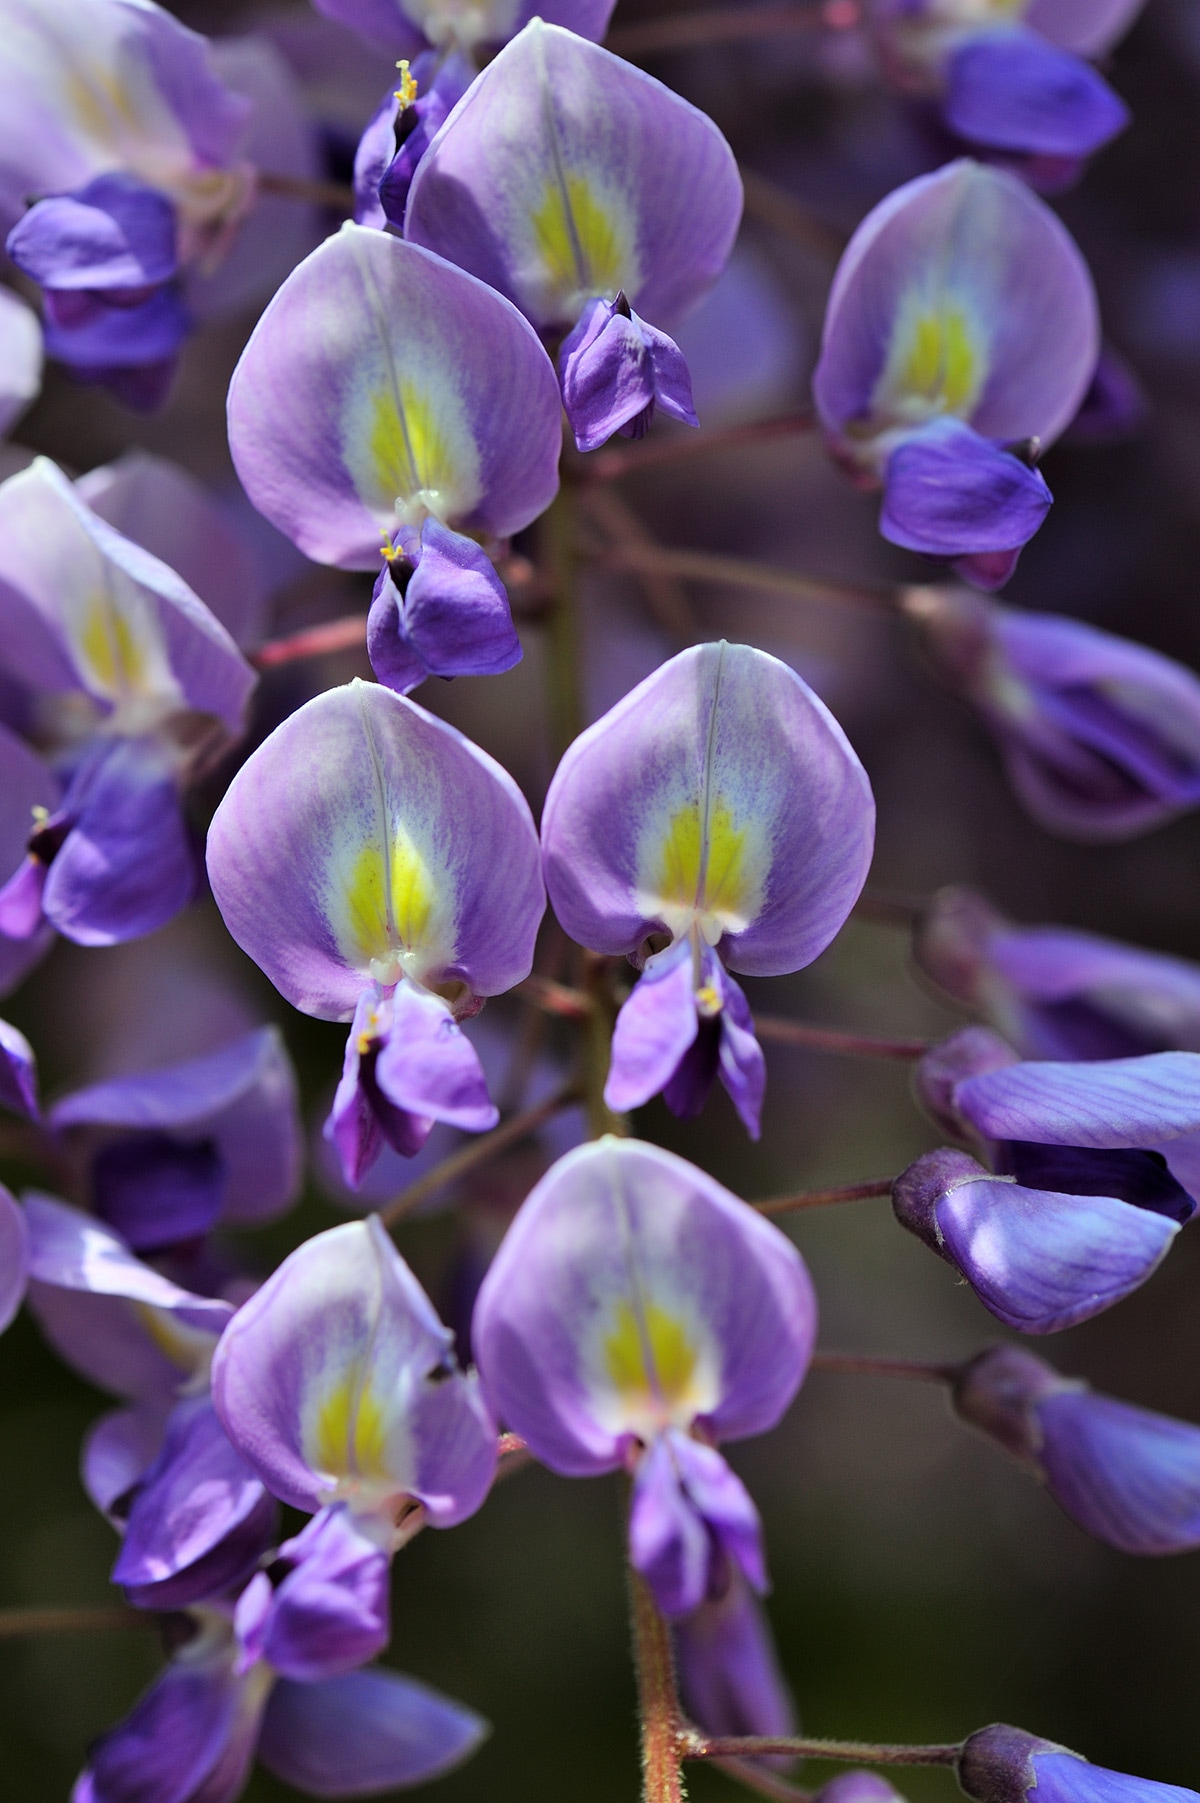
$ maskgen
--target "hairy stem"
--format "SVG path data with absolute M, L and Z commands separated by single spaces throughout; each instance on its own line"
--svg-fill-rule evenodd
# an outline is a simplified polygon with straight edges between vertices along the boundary
M 796 1193 L 792 1195 L 764 1200 L 752 1204 L 756 1211 L 768 1216 L 778 1215 L 890 1195 L 895 1180 L 891 1177 Z
M 880 1376 L 939 1383 L 953 1383 L 962 1368 L 959 1363 L 938 1363 L 862 1355 L 843 1354 L 817 1351 L 809 1362 L 812 1370 L 844 1374 Z
M 412 1213 L 428 1197 L 533 1133 L 555 1114 L 581 1098 L 579 1090 L 572 1085 L 512 1117 L 441 1162 L 378 1211 L 381 1222 L 389 1228 Z
M 681 1736 L 680 1743 L 683 1759 L 747 1758 L 794 1755 L 800 1757 L 869 1765 L 955 1765 L 962 1751 L 961 1743 L 915 1746 L 793 1737 L 722 1736 L 713 1738 L 691 1730 Z
M 669 1631 L 657 1609 L 652 1594 L 644 1579 L 630 1566 L 629 1571 L 630 1614 L 638 1696 L 643 1780 L 643 1803 L 683 1803 L 686 1795 L 680 1769 L 681 1748 L 684 1738 Z
M 809 1048 L 833 1053 L 901 1061 L 916 1061 L 929 1051 L 933 1042 L 923 1038 L 892 1038 L 867 1035 L 769 1016 L 755 1015 L 755 1033 L 760 1040 Z

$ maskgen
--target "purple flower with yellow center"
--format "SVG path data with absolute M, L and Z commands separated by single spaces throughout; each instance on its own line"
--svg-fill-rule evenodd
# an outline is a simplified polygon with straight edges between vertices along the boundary
M 333 1582 L 352 1593 L 353 1607 L 334 1609 L 341 1622 L 338 1658 L 356 1664 L 384 1648 L 389 1635 L 389 1561 L 419 1521 L 450 1528 L 478 1510 L 490 1487 L 496 1464 L 496 1431 L 474 1374 L 464 1375 L 455 1362 L 452 1338 L 375 1216 L 321 1233 L 294 1252 L 239 1311 L 222 1340 L 213 1364 L 213 1403 L 234 1447 L 276 1497 L 315 1516 L 294 1547 L 304 1555 L 299 1572 L 273 1593 L 264 1579 L 243 1601 L 274 1664 L 283 1665 L 282 1648 L 295 1641 L 291 1676 L 321 1675 L 300 1665 L 306 1626 L 314 1614 L 328 1614 L 321 1587 Z M 331 1644 L 326 1631 L 324 1658 L 327 1671 Z
M 729 256 L 741 215 L 742 189 L 732 151 L 712 121 L 654 79 L 569 30 L 534 19 L 473 82 L 421 160 L 406 201 L 405 236 L 479 276 L 514 301 L 541 332 L 561 342 L 559 364 L 564 404 L 580 450 L 593 450 L 615 432 L 640 437 L 656 409 L 695 425 L 690 382 L 682 353 L 657 322 L 669 324 L 712 286 Z
M 981 1354 L 962 1369 L 953 1386 L 953 1404 L 958 1415 L 993 1439 L 1044 1484 L 1056 1503 L 1085 1531 L 1127 1553 L 1150 1557 L 1193 1550 L 1200 1544 L 1200 1427 L 1094 1393 L 1086 1383 L 1065 1378 L 1043 1361 L 1016 1347 L 998 1346 Z
M 1196 1803 L 1197 1793 L 1190 1789 L 1112 1771 L 1095 1765 L 1070 1749 L 1006 1724 L 993 1724 L 968 1737 L 957 1760 L 956 1773 L 962 1790 L 977 1803 L 1059 1803 Z
M 1085 1063 L 1023 1062 L 996 1034 L 979 1027 L 964 1029 L 923 1059 L 916 1077 L 918 1095 L 940 1126 L 979 1150 L 990 1169 L 968 1153 L 946 1149 L 926 1154 L 897 1179 L 893 1198 L 898 1219 L 961 1273 L 988 1309 L 1008 1325 L 1028 1334 L 1055 1332 L 1107 1309 L 1148 1279 L 1196 1208 L 1200 1187 L 1200 1054 L 1179 1051 Z
M 984 151 L 1018 161 L 1021 172 L 1038 185 L 1058 185 L 1074 176 L 1087 158 L 1128 125 L 1128 110 L 1087 59 L 1101 57 L 1131 23 L 1143 0 L 982 0 L 876 0 L 869 16 L 891 80 L 904 93 L 936 103 L 946 128 L 957 138 Z
M 319 1018 L 352 1021 L 344 1072 L 326 1132 L 338 1148 L 348 1182 L 355 1185 L 387 1141 L 403 1153 L 418 1150 L 436 1120 L 479 1132 L 497 1120 L 477 1056 L 455 1021 L 527 976 L 544 903 L 536 833 L 525 799 L 504 770 L 454 729 L 382 686 L 357 682 L 319 696 L 290 717 L 259 747 L 234 778 L 213 820 L 207 846 L 212 889 L 231 934 L 294 1006 Z
M 1085 841 L 1121 840 L 1151 829 L 1200 803 L 1200 680 L 1193 671 L 1160 653 L 1077 620 L 1004 607 L 964 590 L 947 587 L 910 590 L 904 608 L 917 623 L 939 673 L 974 705 L 998 743 L 1011 784 L 1031 816 L 1049 831 Z
M 687 1116 L 700 1110 L 718 1071 L 751 1135 L 757 1135 L 766 1070 L 746 998 L 729 972 L 774 976 L 802 968 L 818 956 L 840 929 L 865 881 L 873 846 L 874 806 L 867 776 L 837 723 L 793 670 L 761 650 L 723 643 L 691 648 L 667 662 L 579 738 L 564 756 L 548 794 L 542 823 L 546 882 L 556 915 L 573 938 L 596 952 L 628 955 L 643 972 L 617 1020 L 605 1098 L 619 1112 L 642 1105 L 661 1090 L 674 1111 Z
M 251 104 L 219 80 L 206 41 L 146 0 L 14 0 L 0 57 L 0 87 L 4 100 L 0 140 L 0 212 L 8 225 L 12 260 L 44 288 L 48 350 L 87 379 L 108 381 L 132 404 L 154 405 L 162 398 L 176 355 L 191 324 L 178 281 L 188 269 L 209 270 L 223 256 L 254 197 L 254 171 L 240 156 Z
M 80 944 L 107 944 L 140 936 L 166 923 L 194 896 L 200 871 L 180 802 L 183 790 L 239 734 L 255 675 L 221 625 L 174 571 L 93 514 L 54 464 L 41 457 L 0 487 L 0 668 L 26 691 L 32 734 L 47 753 L 62 786 L 51 805 L 35 805 L 26 826 L 28 855 L 0 892 L 0 934 L 12 942 L 32 940 L 45 921 Z
M 913 952 L 921 970 L 956 1000 L 978 1010 L 1026 1059 L 1091 1060 L 1170 1050 L 1200 1052 L 1200 968 L 1188 961 L 1070 928 L 1014 925 L 972 890 L 955 887 L 937 893 L 917 924 Z
M 517 1215 L 481 1287 L 472 1328 L 475 1354 L 488 1396 L 501 1420 L 524 1438 L 536 1458 L 563 1476 L 583 1477 L 623 1468 L 634 1474 L 628 1541 L 632 1564 L 648 1582 L 663 1613 L 677 1618 L 724 1594 L 736 1571 L 758 1592 L 767 1584 L 759 1517 L 750 1496 L 717 1449 L 718 1442 L 764 1433 L 779 1421 L 803 1380 L 816 1330 L 816 1302 L 806 1268 L 796 1249 L 779 1231 L 693 1165 L 655 1146 L 607 1137 L 567 1153 L 538 1183 Z
M 812 392 L 831 451 L 862 486 L 884 488 L 879 530 L 891 543 L 948 560 L 980 587 L 1000 587 L 1051 505 L 1050 492 L 1033 463 L 1039 450 L 1063 433 L 1088 390 L 1099 352 L 1099 320 L 1091 278 L 1076 245 L 1051 211 L 1014 177 L 963 159 L 898 188 L 870 213 L 852 237 L 832 285 Z
M 170 1066 L 100 1082 L 62 1098 L 49 1113 L 51 1129 L 86 1142 L 92 1204 L 98 1214 L 138 1252 L 159 1252 L 198 1238 L 217 1225 L 254 1225 L 277 1218 L 295 1201 L 301 1180 L 302 1138 L 294 1074 L 278 1029 L 266 1026 L 214 1052 Z
M 424 250 L 377 231 L 347 223 L 289 276 L 256 326 L 234 374 L 229 395 L 229 441 L 238 473 L 253 504 L 312 559 L 367 570 L 388 559 L 372 615 L 372 658 L 382 679 L 409 688 L 432 671 L 445 676 L 507 669 L 521 656 L 505 593 L 478 541 L 503 540 L 536 519 L 556 494 L 562 423 L 553 369 L 536 335 L 514 307 L 482 283 Z

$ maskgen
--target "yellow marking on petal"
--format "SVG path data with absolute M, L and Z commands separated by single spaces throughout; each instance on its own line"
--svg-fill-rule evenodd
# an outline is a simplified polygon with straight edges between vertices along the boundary
M 562 297 L 598 295 L 611 296 L 631 282 L 629 231 L 612 204 L 599 196 L 587 175 L 568 171 L 561 180 L 548 181 L 541 204 L 533 210 L 532 223 L 536 244 L 554 291 Z
M 67 114 L 96 145 L 111 149 L 127 143 L 129 137 L 139 133 L 142 123 L 135 99 L 116 74 L 97 59 L 93 62 L 72 66 L 66 71 L 65 82 Z
M 428 397 L 411 381 L 399 384 L 399 397 L 386 391 L 373 396 L 368 441 L 370 454 L 381 489 L 406 503 L 422 493 L 434 495 L 452 492 L 455 486 L 455 460 L 450 438 Z
M 987 340 L 971 307 L 952 294 L 930 295 L 914 292 L 905 298 L 897 314 L 885 367 L 874 396 L 872 411 L 885 417 L 908 422 L 945 415 L 968 419 L 986 383 L 989 360 Z
M 704 933 L 714 944 L 721 932 L 745 925 L 758 909 L 762 889 L 759 839 L 750 822 L 739 822 L 727 802 L 720 797 L 710 805 L 706 824 L 702 819 L 700 803 L 691 801 L 673 811 L 662 834 L 652 838 L 641 863 L 649 870 L 641 888 L 673 929 L 682 932 L 693 919 L 707 917 L 715 934 Z
M 625 1298 L 617 1303 L 614 1323 L 604 1338 L 604 1356 L 607 1373 L 625 1403 L 640 1410 L 648 1407 L 669 1417 L 686 1410 L 693 1391 L 700 1356 L 681 1319 L 652 1301 L 645 1303 L 640 1315 Z
M 384 1408 L 368 1384 L 360 1385 L 361 1372 L 353 1369 L 340 1378 L 318 1407 L 305 1450 L 310 1462 L 316 1470 L 336 1478 L 355 1477 L 388 1480 L 390 1475 L 386 1467 L 387 1425 Z
M 83 604 L 81 625 L 78 635 L 78 647 L 92 680 L 104 695 L 113 699 L 136 692 L 143 687 L 146 674 L 146 658 L 134 626 L 108 596 L 101 592 L 91 596 Z
M 436 882 L 428 864 L 410 838 L 394 827 L 390 871 L 383 846 L 374 842 L 363 845 L 351 865 L 342 900 L 342 916 L 350 942 L 351 960 L 368 964 L 373 960 L 384 960 L 401 951 L 414 952 L 422 950 L 437 909 Z

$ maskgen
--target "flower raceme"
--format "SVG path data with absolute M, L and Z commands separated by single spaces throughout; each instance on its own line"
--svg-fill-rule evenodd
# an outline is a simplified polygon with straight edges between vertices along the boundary
M 655 322 L 671 323 L 712 285 L 728 259 L 741 215 L 742 189 L 732 151 L 712 121 L 657 81 L 574 33 L 535 18 L 500 52 L 450 113 L 416 169 L 403 218 L 405 236 L 477 275 L 514 301 L 540 332 L 565 336 L 559 356 L 563 401 L 580 450 L 594 450 L 615 432 L 640 437 L 657 407 L 688 424 L 696 423 L 686 362 L 672 339 Z
M 751 647 L 721 643 L 690 648 L 662 666 L 569 747 L 547 794 L 542 833 L 546 881 L 556 915 L 573 938 L 597 952 L 629 955 L 643 971 L 617 1019 L 605 1099 L 617 1112 L 640 1106 L 661 1090 L 677 1114 L 698 1113 L 718 1071 L 749 1131 L 757 1137 L 766 1070 L 744 994 L 729 971 L 769 976 L 804 968 L 834 939 L 862 888 L 873 848 L 874 806 L 867 777 L 840 728 L 813 693 L 784 663 Z
M 380 679 L 405 690 L 432 673 L 448 676 L 505 670 L 521 657 L 506 595 L 477 539 L 500 540 L 532 523 L 557 493 L 562 418 L 552 367 L 536 335 L 511 302 L 439 257 L 383 233 L 348 224 L 293 270 L 259 321 L 234 373 L 229 395 L 229 444 L 241 480 L 253 504 L 311 558 L 347 568 L 374 569 L 386 558 L 371 617 L 370 651 Z
M 1049 209 L 1012 176 L 963 159 L 908 183 L 888 196 L 859 226 L 841 260 L 829 298 L 813 395 L 831 451 L 864 486 L 884 488 L 879 531 L 895 544 L 952 562 L 981 588 L 1000 587 L 1051 505 L 1050 491 L 1029 459 L 1063 432 L 1086 394 L 1100 352 L 1097 307 L 1090 275 L 1076 245 Z
M 608 1137 L 571 1151 L 554 1165 L 523 1204 L 480 1289 L 472 1340 L 484 1388 L 498 1415 L 552 1471 L 583 1477 L 625 1467 L 634 1474 L 629 1553 L 666 1615 L 679 1618 L 727 1592 L 734 1566 L 756 1591 L 767 1587 L 759 1517 L 747 1492 L 716 1449 L 718 1441 L 762 1434 L 778 1422 L 802 1382 L 816 1333 L 816 1304 L 806 1267 L 784 1235 L 694 1166 L 652 1145 Z
M 497 1121 L 477 1055 L 455 1022 L 528 975 L 544 903 L 536 831 L 521 792 L 501 767 L 452 728 L 382 686 L 358 682 L 320 695 L 285 721 L 252 755 L 230 785 L 209 829 L 208 862 L 214 895 L 232 935 L 294 1006 L 319 1018 L 352 1021 L 343 1075 L 326 1132 L 339 1151 L 347 1181 L 355 1185 L 386 1141 L 405 1154 L 420 1149 L 435 1120 L 479 1132 Z

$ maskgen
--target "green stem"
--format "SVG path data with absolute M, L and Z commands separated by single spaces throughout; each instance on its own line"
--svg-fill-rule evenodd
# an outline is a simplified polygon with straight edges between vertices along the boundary
M 686 1794 L 680 1768 L 681 1749 L 684 1740 L 669 1631 L 658 1611 L 646 1581 L 630 1567 L 629 1572 L 630 1611 L 640 1721 L 644 1803 L 684 1803 Z

